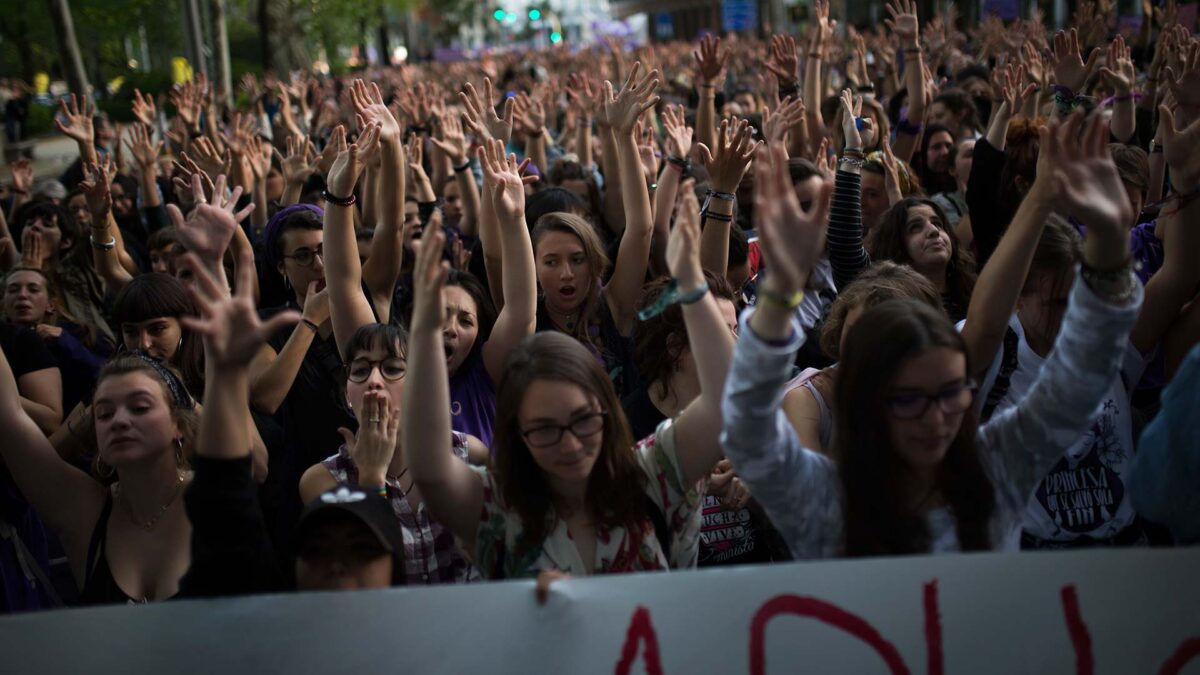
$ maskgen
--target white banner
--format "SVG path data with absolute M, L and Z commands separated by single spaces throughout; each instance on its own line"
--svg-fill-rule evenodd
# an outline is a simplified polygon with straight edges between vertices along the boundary
M 48 612 L 0 619 L 0 673 L 243 673 L 295 675 L 301 673 L 632 673 L 691 675 L 697 673 L 853 673 L 858 674 L 1035 673 L 1200 675 L 1200 548 L 1184 549 L 969 555 L 823 562 L 580 579 L 556 584 L 546 605 L 536 606 L 531 582 L 348 593 L 301 594 Z

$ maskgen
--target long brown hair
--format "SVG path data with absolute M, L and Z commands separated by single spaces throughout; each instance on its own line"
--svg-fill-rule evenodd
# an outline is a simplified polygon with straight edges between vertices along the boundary
M 886 260 L 909 265 L 913 262 L 905 242 L 907 228 L 908 210 L 920 205 L 931 207 L 938 218 L 951 243 L 951 257 L 947 264 L 945 275 L 947 310 L 953 320 L 964 319 L 977 276 L 973 256 L 962 247 L 942 208 L 932 200 L 921 198 L 907 198 L 895 204 L 884 215 L 880 223 L 871 229 L 867 237 L 866 246 L 872 260 Z
M 520 515 L 522 522 L 522 534 L 517 546 L 518 556 L 540 546 L 553 526 L 551 490 L 523 439 L 518 418 L 519 408 L 530 385 L 537 380 L 549 380 L 573 384 L 597 399 L 600 409 L 606 411 L 599 455 L 588 479 L 585 505 L 597 526 L 637 527 L 648 518 L 644 508 L 643 489 L 647 479 L 634 459 L 632 434 L 611 381 L 590 352 L 577 341 L 561 333 L 548 330 L 523 339 L 508 357 L 496 394 L 493 469 L 505 503 Z
M 536 256 L 538 246 L 543 238 L 549 233 L 556 232 L 574 235 L 580 242 L 591 272 L 592 278 L 586 280 L 588 285 L 580 309 L 579 319 L 569 334 L 576 339 L 585 342 L 591 342 L 603 353 L 604 347 L 599 337 L 593 338 L 590 334 L 589 327 L 598 320 L 597 314 L 602 298 L 598 291 L 602 279 L 611 264 L 601 241 L 594 228 L 583 218 L 573 214 L 558 212 L 554 212 L 541 216 L 531 231 L 531 241 Z
M 849 331 L 839 371 L 836 400 L 834 447 L 844 488 L 846 553 L 851 556 L 909 554 L 929 551 L 931 538 L 921 513 L 913 509 L 904 481 L 909 469 L 891 446 L 890 422 L 885 409 L 888 389 L 905 363 L 932 348 L 946 347 L 963 354 L 969 360 L 963 339 L 941 312 L 917 300 L 889 300 L 865 312 Z M 995 508 L 995 492 L 974 445 L 978 422 L 973 405 L 967 412 L 937 472 L 936 487 L 956 519 L 957 534 L 962 550 L 985 550 L 991 548 L 990 521 Z
M 3 291 L 7 292 L 8 279 L 14 274 L 20 272 L 32 272 L 38 274 L 42 279 L 49 302 L 50 313 L 45 318 L 45 323 L 54 326 L 59 326 L 61 321 L 70 322 L 79 328 L 81 341 L 89 349 L 96 347 L 96 330 L 94 326 L 73 316 L 68 307 L 58 283 L 51 275 L 41 268 L 25 266 L 18 266 L 11 269 L 4 278 L 5 282 Z
M 906 298 L 919 300 L 941 311 L 942 306 L 938 291 L 929 280 L 908 266 L 888 261 L 878 261 L 858 275 L 855 280 L 838 294 L 821 329 L 820 346 L 826 355 L 835 359 L 840 358 L 840 347 L 846 317 L 853 309 L 860 308 L 866 310 L 888 300 Z

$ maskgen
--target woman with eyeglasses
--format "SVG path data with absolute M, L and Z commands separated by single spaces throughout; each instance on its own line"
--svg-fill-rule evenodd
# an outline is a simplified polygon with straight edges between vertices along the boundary
M 1036 380 L 1016 404 L 980 426 L 975 409 L 974 354 L 943 313 L 914 300 L 890 300 L 865 311 L 849 331 L 842 349 L 835 400 L 834 460 L 804 447 L 779 408 L 788 365 L 804 338 L 791 313 L 772 303 L 761 304 L 743 325 L 723 403 L 725 452 L 780 530 L 797 558 L 904 554 L 1016 548 L 1024 503 L 1039 479 L 1089 423 L 1092 414 L 1119 373 L 1125 343 L 1139 311 L 1143 292 L 1129 264 L 1128 205 L 1106 145 L 1107 126 L 1095 119 L 1078 143 L 1079 117 L 1073 118 L 1064 128 L 1043 131 L 1046 185 L 1071 214 L 1088 225 L 1089 243 L 1054 350 Z M 800 290 L 820 250 L 821 225 L 804 218 L 795 203 L 760 214 L 759 228 L 770 270 L 766 290 L 786 295 Z M 1040 229 L 1019 213 L 1001 247 L 1027 248 Z M 1019 284 L 1000 284 L 981 280 L 982 302 L 1006 306 Z M 1002 254 L 999 261 L 1023 272 L 1029 256 Z
M 690 345 L 700 385 L 698 396 L 673 420 L 663 421 L 652 436 L 636 444 L 610 378 L 592 353 L 575 339 L 555 331 L 540 332 L 523 340 L 509 356 L 498 390 L 493 459 L 486 468 L 472 468 L 452 458 L 447 441 L 450 429 L 449 396 L 442 342 L 442 293 L 448 270 L 426 246 L 440 247 L 440 236 L 422 243 L 415 276 L 417 295 L 409 341 L 410 360 L 403 406 L 403 443 L 411 472 L 433 515 L 461 540 L 485 576 L 495 579 L 538 576 L 543 592 L 550 581 L 565 575 L 586 575 L 693 567 L 698 556 L 700 495 L 696 486 L 719 461 L 719 396 L 734 339 L 705 283 L 700 263 L 698 203 L 690 192 L 682 205 L 668 245 L 667 258 L 688 333 L 707 337 Z

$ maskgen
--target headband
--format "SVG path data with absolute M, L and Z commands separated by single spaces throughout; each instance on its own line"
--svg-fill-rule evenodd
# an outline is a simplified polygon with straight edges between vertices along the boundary
M 129 354 L 143 361 L 165 382 L 171 394 L 172 403 L 175 408 L 190 410 L 195 407 L 195 402 L 188 392 L 182 382 L 173 372 L 166 368 L 157 360 L 140 350 L 129 352 Z
M 309 210 L 322 220 L 325 213 L 322 208 L 312 204 L 302 203 L 289 206 L 278 211 L 271 217 L 263 231 L 262 239 L 264 260 L 269 267 L 274 268 L 278 261 L 275 255 L 274 246 L 280 234 L 282 223 L 294 214 Z

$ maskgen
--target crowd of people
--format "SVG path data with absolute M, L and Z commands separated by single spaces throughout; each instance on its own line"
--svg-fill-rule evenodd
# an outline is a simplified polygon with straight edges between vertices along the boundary
M 1049 33 L 1042 18 L 966 26 L 953 14 L 919 18 L 913 0 L 892 0 L 885 25 L 864 33 L 837 24 L 821 0 L 804 34 L 625 46 L 616 41 L 578 51 L 488 53 L 473 61 L 415 64 L 332 77 L 301 73 L 243 78 L 236 108 L 201 77 L 165 92 L 135 92 L 133 125 L 113 126 L 82 91 L 63 100 L 55 125 L 78 144 L 80 158 L 57 180 L 35 181 L 29 161 L 13 162 L 0 213 L 3 320 L 0 324 L 0 603 L 5 611 L 299 590 L 368 588 L 534 578 L 541 598 L 563 577 L 861 556 L 1179 544 L 1200 542 L 1200 451 L 1195 418 L 1200 366 L 1200 48 L 1171 5 L 1148 11 L 1138 35 L 1119 35 L 1111 3 L 1082 0 L 1069 30 Z

